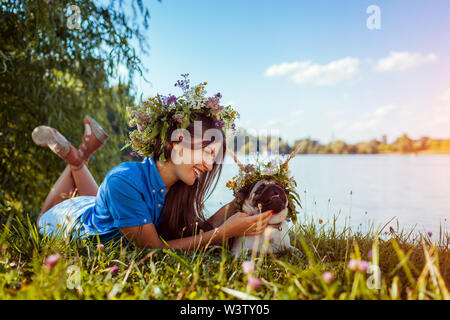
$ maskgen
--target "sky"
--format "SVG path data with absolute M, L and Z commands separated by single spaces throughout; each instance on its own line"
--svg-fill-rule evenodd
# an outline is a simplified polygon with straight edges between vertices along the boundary
M 149 54 L 141 56 L 149 83 L 138 76 L 133 80 L 138 96 L 142 93 L 144 98 L 159 93 L 181 95 L 183 91 L 173 86 L 183 73 L 190 73 L 191 85 L 206 81 L 208 94 L 222 93 L 222 104 L 231 104 L 241 113 L 238 125 L 255 133 L 277 133 L 291 144 L 295 139 L 310 138 L 326 143 L 335 140 L 344 140 L 350 143 L 379 139 L 386 133 L 389 143 L 404 133 L 415 139 L 425 136 L 450 139 L 450 0 L 370 0 L 264 1 L 248 0 L 206 1 L 194 0 L 145 1 L 150 11 L 149 29 L 143 32 L 150 46 Z M 127 71 L 121 66 L 122 74 Z

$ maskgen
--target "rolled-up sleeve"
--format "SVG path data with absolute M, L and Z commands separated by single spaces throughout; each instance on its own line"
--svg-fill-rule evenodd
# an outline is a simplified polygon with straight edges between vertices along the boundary
M 114 227 L 119 228 L 137 226 L 155 222 L 151 212 L 154 212 L 148 206 L 141 191 L 139 191 L 139 186 L 129 179 L 126 178 L 119 175 L 113 175 L 108 178 L 106 197 L 105 201 L 112 216 L 114 221 Z

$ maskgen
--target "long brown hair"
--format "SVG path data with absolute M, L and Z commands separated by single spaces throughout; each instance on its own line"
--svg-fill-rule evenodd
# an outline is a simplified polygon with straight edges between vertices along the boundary
M 222 151 L 218 156 L 222 155 L 221 159 L 216 158 L 213 164 L 212 170 L 204 173 L 190 186 L 180 180 L 170 187 L 169 191 L 166 195 L 164 205 L 161 213 L 162 218 L 157 230 L 160 236 L 165 240 L 169 240 L 193 235 L 201 229 L 205 232 L 213 228 L 207 221 L 203 214 L 204 204 L 215 188 L 221 175 L 223 159 L 226 151 L 226 139 L 223 130 L 217 126 L 218 122 L 214 117 L 207 117 L 198 113 L 195 121 L 202 121 L 202 137 L 206 130 L 214 128 L 219 129 L 222 134 L 223 140 Z M 173 146 L 173 142 L 167 141 L 162 150 L 155 152 L 154 159 L 158 159 L 162 152 L 166 159 L 170 159 Z M 193 122 L 185 129 L 194 137 L 194 124 Z M 203 140 L 202 147 L 203 148 L 215 141 L 213 140 Z M 168 128 L 167 137 L 171 137 L 172 133 L 176 128 L 175 126 Z M 156 145 L 161 142 L 155 141 Z

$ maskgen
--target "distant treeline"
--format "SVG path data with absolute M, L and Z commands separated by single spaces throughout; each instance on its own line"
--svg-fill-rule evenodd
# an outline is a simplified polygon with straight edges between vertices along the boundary
M 361 142 L 353 144 L 346 143 L 345 141 L 339 140 L 334 141 L 327 144 L 322 144 L 318 141 L 309 138 L 296 140 L 292 146 L 279 137 L 269 136 L 253 136 L 243 129 L 239 129 L 236 136 L 229 136 L 227 143 L 229 148 L 240 154 L 247 154 L 255 152 L 269 152 L 278 149 L 280 153 L 289 154 L 299 142 L 302 146 L 299 153 L 304 154 L 387 154 L 391 153 L 404 154 L 412 153 L 417 154 L 450 154 L 450 139 L 432 139 L 428 137 L 423 137 L 418 140 L 414 140 L 410 138 L 405 134 L 398 138 L 391 144 L 387 143 L 385 137 L 381 140 L 373 139 L 367 142 Z

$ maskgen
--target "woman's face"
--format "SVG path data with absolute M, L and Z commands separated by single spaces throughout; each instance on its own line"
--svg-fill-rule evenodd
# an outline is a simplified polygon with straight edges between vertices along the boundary
M 202 148 L 202 139 L 194 139 L 194 150 L 190 145 L 186 145 L 182 143 L 177 143 L 174 147 L 172 155 L 172 161 L 175 166 L 175 172 L 179 179 L 188 185 L 193 185 L 198 178 L 204 173 L 212 170 L 215 161 L 223 159 L 220 155 L 222 151 L 222 141 L 215 141 Z

